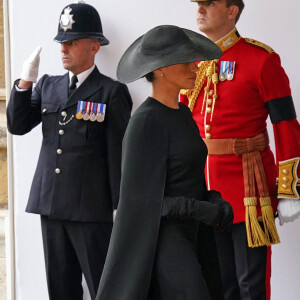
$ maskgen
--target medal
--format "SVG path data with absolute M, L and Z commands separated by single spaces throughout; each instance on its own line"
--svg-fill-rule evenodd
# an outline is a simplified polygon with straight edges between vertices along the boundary
M 226 71 L 227 73 L 226 64 L 228 62 L 224 61 L 221 61 L 220 69 L 219 80 L 221 81 L 225 81 L 226 79 Z
M 230 65 L 227 76 L 227 80 L 232 80 L 234 77 L 235 66 L 235 62 L 232 62 L 231 60 Z
M 104 120 L 105 114 L 106 104 L 98 103 L 97 112 L 97 122 L 103 122 Z
M 76 119 L 80 119 L 79 120 L 83 118 L 83 116 L 81 112 L 77 113 L 76 113 L 75 117 L 76 115 Z
M 80 119 L 79 120 L 83 118 L 83 115 L 82 114 L 84 102 L 82 101 L 78 101 L 77 110 L 77 112 L 75 116 L 76 116 L 76 119 Z
M 97 116 L 93 114 L 90 116 L 90 121 L 94 122 L 95 121 L 97 120 Z
M 94 120 L 95 122 L 97 118 L 96 113 L 97 105 L 96 103 L 92 103 L 92 107 L 91 110 L 92 112 L 90 116 L 90 121 L 94 122 Z
M 220 81 L 231 80 L 234 78 L 235 66 L 235 61 L 221 61 L 220 71 L 219 78 Z
M 227 76 L 227 80 L 229 80 L 229 81 L 233 79 L 233 74 L 228 74 Z
M 85 113 L 83 115 L 83 120 L 88 121 L 90 117 L 89 115 L 90 107 L 91 102 L 86 102 L 85 104 L 86 110 L 85 108 Z
M 101 114 L 97 116 L 97 122 L 103 122 L 104 120 L 104 116 L 105 115 Z
M 225 74 L 220 74 L 219 79 L 221 81 L 225 81 L 226 79 L 226 78 Z

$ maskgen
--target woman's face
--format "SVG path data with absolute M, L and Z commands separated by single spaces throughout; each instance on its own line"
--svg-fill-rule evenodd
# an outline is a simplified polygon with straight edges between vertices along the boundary
M 194 88 L 194 86 L 196 78 L 196 73 L 198 70 L 197 64 L 193 63 L 183 63 L 185 64 L 180 64 L 169 66 L 162 68 L 161 69 L 161 73 L 164 81 L 169 84 L 172 85 L 180 90 L 181 89 L 190 89 Z

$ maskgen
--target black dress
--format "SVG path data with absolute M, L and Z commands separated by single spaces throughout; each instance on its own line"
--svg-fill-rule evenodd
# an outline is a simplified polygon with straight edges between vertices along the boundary
M 120 198 L 117 216 L 114 226 L 107 257 L 96 300 L 142 300 L 146 299 L 179 300 L 206 300 L 210 298 L 197 258 L 196 248 L 197 244 L 198 221 L 192 220 L 177 220 L 166 218 L 161 218 L 161 211 L 164 197 L 169 196 L 173 197 L 180 196 L 205 200 L 204 168 L 208 149 L 199 134 L 198 128 L 192 117 L 190 110 L 179 102 L 179 109 L 172 109 L 149 97 L 139 108 L 131 119 L 123 140 L 122 171 Z

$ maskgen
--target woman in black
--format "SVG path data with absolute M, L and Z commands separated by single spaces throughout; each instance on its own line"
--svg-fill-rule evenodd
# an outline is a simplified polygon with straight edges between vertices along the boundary
M 122 172 L 120 200 L 107 257 L 96 300 L 142 300 L 146 299 L 165 300 L 184 300 L 211 299 L 196 255 L 197 235 L 199 222 L 225 229 L 232 224 L 233 216 L 230 205 L 225 202 L 217 192 L 207 192 L 205 184 L 204 169 L 207 153 L 206 145 L 201 138 L 197 127 L 188 108 L 177 101 L 180 89 L 193 89 L 197 70 L 195 61 L 219 58 L 222 53 L 214 43 L 197 33 L 174 26 L 166 25 L 154 28 L 138 39 L 127 50 L 119 63 L 117 75 L 121 82 L 130 82 L 144 76 L 152 83 L 153 93 L 137 110 L 130 121 L 123 141 Z

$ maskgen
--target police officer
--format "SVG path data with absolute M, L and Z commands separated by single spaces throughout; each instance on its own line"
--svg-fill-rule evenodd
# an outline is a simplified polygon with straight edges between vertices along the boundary
M 299 210 L 299 191 L 297 185 L 300 170 L 298 166 L 300 153 L 300 140 L 296 138 L 300 133 L 300 127 L 297 121 L 288 78 L 281 65 L 279 55 L 270 47 L 258 41 L 241 37 L 235 26 L 244 8 L 244 0 L 191 0 L 198 3 L 197 14 L 198 29 L 203 32 L 222 49 L 224 55 L 218 60 L 200 63 L 194 90 L 182 91 L 181 101 L 188 105 L 207 145 L 209 154 L 206 167 L 206 176 L 208 188 L 220 191 L 223 198 L 232 205 L 235 218 L 231 233 L 217 233 L 216 238 L 225 300 L 262 300 L 269 299 L 270 267 L 269 269 L 270 245 L 279 242 L 273 215 L 277 211 L 276 186 L 276 177 L 278 177 L 278 196 L 280 200 L 278 211 L 282 222 L 286 221 L 289 213 L 282 206 L 295 204 L 295 211 Z M 265 121 L 269 115 L 273 125 L 276 146 L 277 170 L 269 144 Z
M 111 233 L 113 217 L 113 209 L 117 208 L 119 193 L 121 149 L 121 141 L 131 114 L 132 101 L 126 86 L 100 73 L 94 63 L 95 56 L 99 49 L 109 43 L 103 34 L 100 16 L 95 8 L 87 4 L 81 2 L 68 5 L 62 10 L 59 21 L 58 32 L 54 40 L 61 44 L 61 52 L 63 67 L 69 72 L 62 76 L 43 75 L 32 91 L 32 83 L 36 81 L 38 74 L 39 56 L 41 49 L 37 48 L 33 54 L 25 61 L 20 79 L 15 82 L 7 109 L 8 130 L 13 134 L 24 135 L 42 122 L 43 139 L 39 158 L 31 189 L 26 211 L 41 215 L 41 222 L 49 298 L 56 300 L 82 300 L 83 292 L 81 282 L 83 273 L 87 282 L 91 298 L 95 298 L 105 259 Z

